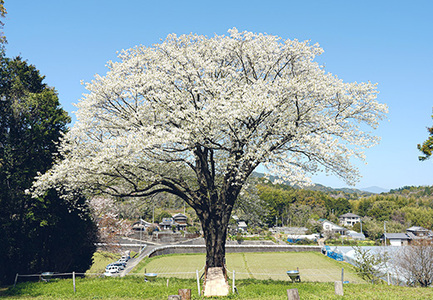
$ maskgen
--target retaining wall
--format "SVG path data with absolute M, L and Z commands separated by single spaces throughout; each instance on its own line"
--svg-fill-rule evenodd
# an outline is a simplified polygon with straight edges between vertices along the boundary
M 226 253 L 256 252 L 304 252 L 306 251 L 321 252 L 321 246 L 314 246 L 274 245 L 226 245 Z M 152 257 L 160 255 L 172 254 L 193 253 L 206 253 L 206 249 L 205 245 L 170 245 L 166 246 L 158 247 L 149 253 L 149 257 Z

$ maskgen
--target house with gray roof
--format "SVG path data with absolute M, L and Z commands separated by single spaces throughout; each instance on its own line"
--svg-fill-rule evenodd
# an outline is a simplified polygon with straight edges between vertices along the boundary
M 388 244 L 388 241 L 391 246 L 405 246 L 409 244 L 414 241 L 419 240 L 433 239 L 433 233 L 432 231 L 422 227 L 417 226 L 413 226 L 409 228 L 407 228 L 405 233 L 386 233 L 384 234 L 382 239 L 386 239 Z
M 433 237 L 433 233 L 432 231 L 422 227 L 418 226 L 413 226 L 407 229 L 406 230 L 407 234 L 411 234 L 409 235 L 414 238 L 426 238 L 430 237 L 431 238 Z
M 347 213 L 340 216 L 339 217 L 339 221 L 340 225 L 345 226 L 352 226 L 357 223 L 360 223 L 361 221 L 361 217 L 358 215 L 351 213 Z
M 387 243 L 388 243 L 392 246 L 407 246 L 410 242 L 411 238 L 408 234 L 404 233 L 385 233 L 383 237 L 385 239 L 386 237 Z
M 348 229 L 345 228 L 335 224 L 332 222 L 327 220 L 323 220 L 322 223 L 322 227 L 324 232 L 329 232 L 336 233 L 342 235 L 346 235 Z

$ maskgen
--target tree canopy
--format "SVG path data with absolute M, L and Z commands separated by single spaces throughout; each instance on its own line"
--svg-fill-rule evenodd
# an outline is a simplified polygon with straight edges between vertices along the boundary
M 25 274 L 50 270 L 59 272 L 85 270 L 90 265 L 96 239 L 94 224 L 87 216 L 86 210 L 81 210 L 62 200 L 57 191 L 50 189 L 35 200 L 24 192 L 30 188 L 37 173 L 47 171 L 53 163 L 53 155 L 62 134 L 66 132 L 70 118 L 60 106 L 56 91 L 43 83 L 44 78 L 35 67 L 18 57 L 13 59 L 1 57 L 0 62 L 0 225 L 0 264 L 2 269 L 0 273 L 0 282 L 11 283 L 16 273 Z M 74 193 L 77 206 L 85 207 L 85 198 Z
M 349 163 L 352 157 L 363 159 L 362 149 L 376 144 L 378 140 L 366 128 L 375 128 L 386 113 L 387 107 L 376 100 L 377 92 L 376 85 L 371 83 L 345 83 L 334 75 L 328 73 L 313 60 L 324 51 L 319 46 L 295 40 L 283 40 L 276 36 L 231 30 L 227 35 L 208 37 L 192 34 L 178 36 L 172 33 L 162 42 L 151 47 L 142 46 L 120 52 L 119 61 L 107 63 L 109 70 L 105 76 L 96 75 L 95 79 L 86 85 L 89 92 L 78 104 L 77 121 L 61 142 L 60 153 L 64 158 L 35 182 L 35 193 L 57 185 L 72 190 L 79 186 L 93 193 L 104 193 L 116 196 L 145 196 L 161 192 L 167 192 L 179 196 L 195 210 L 201 221 L 207 246 L 207 266 L 222 266 L 228 221 L 235 202 L 247 179 L 260 163 L 269 171 L 295 183 L 308 181 L 308 174 L 326 170 L 351 183 L 357 180 L 359 172 Z
M 433 149 L 433 126 L 426 129 L 428 130 L 430 136 L 428 138 L 423 144 L 418 144 L 418 150 L 419 150 L 424 154 L 421 156 L 419 156 L 419 160 L 423 161 L 431 157 Z M 433 119 L 433 114 L 432 117 Z

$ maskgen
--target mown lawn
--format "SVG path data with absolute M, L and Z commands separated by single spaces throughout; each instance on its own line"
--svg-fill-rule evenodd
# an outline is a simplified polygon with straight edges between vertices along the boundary
M 363 281 L 354 272 L 352 266 L 346 263 L 338 262 L 319 253 L 315 252 L 277 252 L 275 253 L 230 253 L 226 254 L 227 267 L 230 278 L 234 269 L 236 279 L 258 279 L 289 280 L 286 271 L 299 269 L 302 281 L 317 282 L 332 282 L 341 280 L 341 272 L 344 267 L 344 280 L 353 283 Z M 157 273 L 159 277 L 196 278 L 196 270 L 202 270 L 205 262 L 205 254 L 185 254 L 183 255 L 172 255 L 162 256 L 144 260 L 133 270 L 134 274 L 141 275 L 147 272 Z
M 170 278 L 167 286 L 167 278 L 159 278 L 153 282 L 144 282 L 143 278 L 130 276 L 122 278 L 89 278 L 76 280 L 76 293 L 74 294 L 71 279 L 56 280 L 49 282 L 20 283 L 14 288 L 10 288 L 5 291 L 0 291 L 0 298 L 7 299 L 122 299 L 137 299 L 160 300 L 167 299 L 168 295 L 177 294 L 179 288 L 189 288 L 192 292 L 192 299 L 204 299 L 197 292 L 196 280 L 190 279 L 182 279 Z M 285 281 L 261 280 L 248 279 L 236 281 L 239 294 L 233 294 L 223 299 L 274 300 L 287 300 L 286 289 L 297 288 L 302 299 L 358 299 L 362 300 L 371 299 L 433 299 L 433 290 L 429 288 L 411 288 L 382 285 L 360 284 L 344 284 L 344 296 L 334 296 L 334 283 L 303 283 L 292 283 Z

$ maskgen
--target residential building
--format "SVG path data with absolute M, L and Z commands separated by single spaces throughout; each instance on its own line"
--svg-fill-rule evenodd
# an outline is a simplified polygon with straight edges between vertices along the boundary
M 387 233 L 383 235 L 382 239 L 386 239 L 388 245 L 388 243 L 392 246 L 404 246 L 409 244 L 417 240 L 433 239 L 433 232 L 430 230 L 418 226 L 414 226 L 409 228 L 407 228 L 405 233 Z
M 140 221 L 138 221 L 132 224 L 132 230 L 137 231 L 145 231 L 148 227 L 155 226 L 155 224 L 150 223 L 145 221 L 145 220 L 140 219 Z
M 177 225 L 178 229 L 181 230 L 185 230 L 185 229 L 187 226 L 187 216 L 183 214 L 179 213 L 174 215 L 173 214 L 173 219 Z
M 247 225 L 245 221 L 238 221 L 237 225 L 238 231 L 242 232 L 246 232 L 247 230 Z
M 388 233 L 384 234 L 383 238 L 386 238 L 388 244 L 392 246 L 405 246 L 409 244 L 411 239 L 406 233 Z
M 322 218 L 322 227 L 324 232 L 331 232 L 335 234 L 346 235 L 348 229 L 345 228 L 335 224 L 332 222 L 327 220 L 323 220 Z
M 406 230 L 407 234 L 413 238 L 424 238 L 433 237 L 433 235 L 432 231 L 422 227 L 418 226 L 413 226 L 407 229 Z
M 340 225 L 345 226 L 352 226 L 357 223 L 360 223 L 361 221 L 361 217 L 355 214 L 351 213 L 347 213 L 340 216 L 339 217 L 339 221 Z

